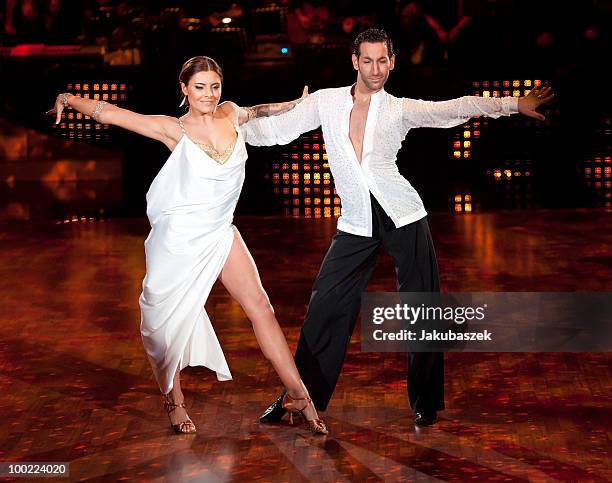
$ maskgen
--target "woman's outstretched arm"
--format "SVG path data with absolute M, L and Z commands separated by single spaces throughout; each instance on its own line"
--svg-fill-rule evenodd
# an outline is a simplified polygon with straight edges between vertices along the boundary
M 292 109 L 305 99 L 308 95 L 308 87 L 305 85 L 301 98 L 292 101 L 277 103 L 262 104 L 249 107 L 244 107 L 234 106 L 238 111 L 238 124 L 241 125 L 255 118 L 266 117 L 282 114 Z
M 58 95 L 54 107 L 46 114 L 56 114 L 56 124 L 60 123 L 62 111 L 69 107 L 88 116 L 101 123 L 114 125 L 162 142 L 172 150 L 181 135 L 176 119 L 163 115 L 145 115 L 121 108 L 108 102 L 82 98 L 68 93 Z

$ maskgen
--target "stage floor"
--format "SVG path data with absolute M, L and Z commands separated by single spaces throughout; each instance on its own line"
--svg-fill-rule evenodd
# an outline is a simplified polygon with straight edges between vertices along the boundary
M 191 368 L 184 371 L 183 384 L 189 412 L 200 432 L 192 436 L 173 435 L 140 341 L 138 300 L 144 269 L 143 242 L 149 227 L 144 219 L 119 219 L 89 224 L 14 223 L 0 225 L 0 283 L 3 305 L 0 321 L 0 461 L 70 461 L 71 480 L 100 481 L 128 480 L 133 481 L 406 481 L 611 481 L 610 437 L 612 397 L 611 354 L 526 354 L 494 353 L 448 354 L 446 358 L 446 410 L 437 426 L 415 429 L 405 390 L 405 354 L 360 354 L 357 328 L 337 390 L 324 416 L 331 435 L 319 438 L 287 425 L 259 425 L 257 417 L 279 392 L 280 382 L 259 350 L 248 319 L 220 285 L 206 303 L 235 380 L 221 383 L 205 368 Z M 435 214 L 430 217 L 444 291 L 612 291 L 612 212 L 597 210 L 511 212 L 462 216 Z M 290 344 L 294 350 L 313 280 L 335 228 L 335 219 L 311 220 L 271 217 L 248 217 L 235 220 L 260 269 L 261 276 Z M 368 290 L 395 290 L 394 271 L 391 259 L 382 254 Z

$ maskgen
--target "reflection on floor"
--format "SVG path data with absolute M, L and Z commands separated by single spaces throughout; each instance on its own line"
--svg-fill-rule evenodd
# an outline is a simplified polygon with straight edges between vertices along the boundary
M 144 268 L 143 243 L 148 227 L 144 220 L 112 220 L 94 223 L 42 224 L 33 223 L 3 224 L 0 237 L 0 285 L 4 303 L 0 323 L 0 461 L 70 461 L 71 480 L 205 481 L 209 480 L 318 481 L 446 480 L 459 481 L 611 481 L 609 434 L 612 397 L 609 354 L 448 354 L 446 368 L 447 409 L 435 427 L 418 430 L 413 426 L 404 386 L 405 354 L 361 354 L 356 330 L 337 391 L 324 416 L 332 433 L 324 439 L 286 425 L 264 426 L 256 418 L 279 391 L 279 380 L 259 351 L 244 312 L 219 285 L 206 303 L 235 379 L 221 384 L 204 368 L 187 368 L 183 378 L 189 412 L 200 430 L 196 436 L 176 436 L 171 431 L 140 342 L 138 300 Z M 593 210 L 504 213 L 465 216 L 431 215 L 430 222 L 437 248 L 444 291 L 609 291 L 612 274 L 612 214 Z M 258 217 L 235 220 L 252 252 L 290 344 L 294 348 L 313 281 L 337 220 L 306 220 Z M 392 260 L 382 255 L 368 290 L 394 290 Z

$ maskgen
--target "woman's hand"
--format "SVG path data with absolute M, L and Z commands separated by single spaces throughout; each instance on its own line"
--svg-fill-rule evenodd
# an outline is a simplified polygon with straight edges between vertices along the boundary
M 545 116 L 535 110 L 543 105 L 551 102 L 554 97 L 554 94 L 551 87 L 544 87 L 539 89 L 535 88 L 526 96 L 519 98 L 518 105 L 519 112 L 524 115 L 543 121 L 545 120 Z
M 308 90 L 308 86 L 306 84 L 303 89 L 303 91 L 302 95 L 296 102 L 298 103 L 304 100 L 309 94 Z
M 57 97 L 53 108 L 46 112 L 46 115 L 51 115 L 56 114 L 56 125 L 60 123 L 62 113 L 65 108 L 69 107 L 68 99 L 74 95 L 67 93 L 60 93 Z

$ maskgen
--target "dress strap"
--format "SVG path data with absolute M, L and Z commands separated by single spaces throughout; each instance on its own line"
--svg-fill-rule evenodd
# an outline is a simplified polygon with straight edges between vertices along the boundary
M 186 134 L 182 120 L 179 118 L 178 117 L 178 122 L 180 126 L 183 133 L 184 134 Z

